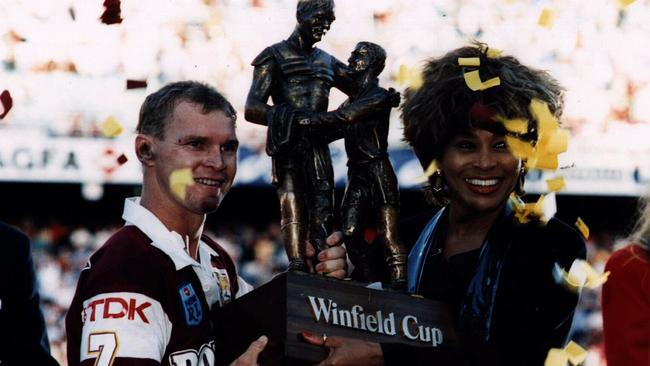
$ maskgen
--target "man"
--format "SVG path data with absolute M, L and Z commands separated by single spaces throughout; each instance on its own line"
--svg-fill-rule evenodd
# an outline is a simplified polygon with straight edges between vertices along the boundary
M 36 288 L 36 282 L 30 242 L 27 236 L 12 227 L 0 222 L 0 244 L 2 251 L 0 258 L 0 277 L 3 281 L 0 285 L 0 366 L 27 365 L 55 366 L 59 364 L 51 357 L 47 333 L 43 316 L 39 306 L 39 295 Z
M 245 116 L 248 121 L 268 126 L 266 151 L 273 159 L 273 181 L 277 188 L 281 209 L 283 241 L 290 261 L 289 270 L 308 271 L 304 250 L 307 239 L 320 251 L 324 249 L 327 236 L 332 230 L 334 189 L 333 172 L 327 137 L 306 128 L 296 128 L 300 120 L 312 113 L 327 111 L 330 87 L 336 87 L 345 92 L 350 90 L 350 82 L 345 65 L 332 56 L 313 46 L 320 40 L 335 19 L 333 0 L 299 0 L 297 8 L 297 26 L 288 39 L 268 47 L 256 57 L 252 63 L 254 67 L 253 81 L 246 102 Z M 273 106 L 266 104 L 270 96 L 273 101 Z
M 202 233 L 206 214 L 215 211 L 230 188 L 235 175 L 238 144 L 235 132 L 236 113 L 230 103 L 214 89 L 206 85 L 191 81 L 173 83 L 148 96 L 141 107 L 135 144 L 136 153 L 143 167 L 143 197 L 126 199 L 123 217 L 126 225 L 112 236 L 102 248 L 92 255 L 86 268 L 82 271 L 74 298 L 66 319 L 69 366 L 84 365 L 181 365 L 185 366 L 214 365 L 215 359 L 211 311 L 250 290 L 250 286 L 238 277 L 232 260 L 220 246 Z M 325 271 L 344 271 L 344 249 L 337 247 L 324 252 L 325 260 L 322 264 Z M 259 354 L 266 344 L 266 337 L 261 337 L 236 361 L 237 365 L 255 364 Z M 190 170 L 192 176 L 190 185 L 179 187 L 172 177 L 178 173 Z
M 335 111 L 319 114 L 310 119 L 301 121 L 300 125 L 323 126 L 342 126 L 348 160 L 348 181 L 341 207 L 344 239 L 351 260 L 363 278 L 370 278 L 367 255 L 368 247 L 364 239 L 365 221 L 367 217 L 376 218 L 379 242 L 384 245 L 390 277 L 390 284 L 397 288 L 406 288 L 406 250 L 398 239 L 397 224 L 399 205 L 399 194 L 397 180 L 388 157 L 387 144 L 390 109 L 399 105 L 399 94 L 392 90 L 388 91 L 378 86 L 378 76 L 385 67 L 386 52 L 381 46 L 368 42 L 359 42 L 348 60 L 348 66 L 355 82 L 355 88 L 350 97 Z M 371 214 L 377 210 L 377 216 Z

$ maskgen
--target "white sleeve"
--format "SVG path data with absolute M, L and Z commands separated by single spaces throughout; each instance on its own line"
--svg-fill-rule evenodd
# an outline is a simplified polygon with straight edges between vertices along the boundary
M 239 276 L 237 277 L 238 285 L 238 291 L 236 295 L 235 294 L 235 298 L 238 298 L 250 292 L 254 289 L 254 287 L 248 283 L 242 278 Z
M 161 362 L 170 339 L 172 329 L 172 325 L 160 302 L 143 294 L 130 292 L 111 292 L 97 295 L 84 301 L 82 313 L 82 323 L 80 361 L 88 359 L 97 358 L 96 364 L 101 364 L 101 359 L 107 360 L 111 365 L 113 359 L 120 357 L 152 359 Z

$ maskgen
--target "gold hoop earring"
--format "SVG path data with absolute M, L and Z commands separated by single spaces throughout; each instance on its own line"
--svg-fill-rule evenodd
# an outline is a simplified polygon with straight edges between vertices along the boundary
M 434 192 L 438 193 L 442 192 L 444 188 L 444 184 L 442 175 L 442 171 L 439 169 L 437 169 L 434 174 L 433 177 L 433 183 L 432 188 Z

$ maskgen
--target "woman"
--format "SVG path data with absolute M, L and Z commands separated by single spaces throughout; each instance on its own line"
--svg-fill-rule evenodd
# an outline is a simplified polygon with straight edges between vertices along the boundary
M 522 193 L 524 174 L 523 163 L 508 150 L 505 139 L 506 130 L 495 116 L 530 120 L 525 137 L 534 140 L 537 128 L 529 110 L 531 99 L 536 98 L 546 103 L 557 119 L 562 113 L 562 89 L 549 74 L 523 66 L 514 57 L 489 55 L 484 44 L 454 50 L 441 58 L 428 61 L 423 74 L 423 84 L 418 90 L 407 90 L 403 111 L 405 140 L 411 145 L 423 167 L 427 168 L 435 160 L 439 169 L 430 178 L 427 193 L 434 202 L 446 205 L 441 210 L 409 221 L 400 227 L 400 233 L 405 243 L 414 245 L 409 258 L 409 291 L 451 304 L 461 339 L 461 352 L 416 349 L 401 345 L 379 344 L 333 337 L 326 339 L 331 354 L 321 365 L 418 364 L 507 364 L 542 365 L 549 349 L 564 346 L 578 296 L 555 282 L 552 273 L 555 262 L 568 269 L 575 259 L 585 257 L 584 241 L 575 230 L 554 218 L 545 225 L 538 221 L 518 225 L 507 200 L 512 192 Z M 467 69 L 459 65 L 458 58 L 480 58 L 481 80 L 500 76 L 500 85 L 477 92 L 468 89 L 463 76 Z M 323 344 L 322 338 L 307 334 L 305 338 L 315 344 Z
M 605 349 L 605 354 L 608 366 L 637 365 L 650 365 L 650 194 L 641 201 L 640 217 L 632 233 L 628 239 L 628 244 L 613 253 L 606 264 L 605 270 L 610 271 L 610 275 L 602 290 L 602 307 Z

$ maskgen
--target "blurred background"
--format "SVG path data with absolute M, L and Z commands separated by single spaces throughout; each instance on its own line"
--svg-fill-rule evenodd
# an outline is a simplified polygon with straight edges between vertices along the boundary
M 208 218 L 206 231 L 233 254 L 242 276 L 258 287 L 287 265 L 279 237 L 279 207 L 270 180 L 270 159 L 264 154 L 265 128 L 244 121 L 243 108 L 252 75 L 251 60 L 266 47 L 288 37 L 294 28 L 296 0 L 122 0 L 120 24 L 104 25 L 99 19 L 104 10 L 102 0 L 0 0 L 0 91 L 9 90 L 14 106 L 0 122 L 0 219 L 17 226 L 32 237 L 39 284 L 53 353 L 65 365 L 65 338 L 63 318 L 74 292 L 77 278 L 89 255 L 120 227 L 123 199 L 139 194 L 140 169 L 132 148 L 139 107 L 146 95 L 169 82 L 193 78 L 214 85 L 228 97 L 238 111 L 238 136 L 242 143 L 236 184 L 219 211 Z M 561 155 L 559 175 L 564 176 L 567 188 L 556 196 L 557 216 L 572 224 L 580 216 L 592 230 L 588 242 L 589 262 L 600 271 L 616 243 L 626 235 L 634 218 L 637 198 L 646 192 L 650 176 L 650 37 L 650 1 L 602 0 L 336 0 L 336 21 L 318 46 L 346 62 L 357 41 L 371 41 L 381 44 L 388 52 L 387 66 L 380 78 L 381 85 L 403 90 L 412 82 L 412 74 L 427 60 L 476 39 L 516 57 L 528 65 L 548 70 L 566 87 L 566 107 L 562 123 L 572 132 L 568 153 Z M 401 139 L 401 123 L 397 111 L 391 116 L 390 153 L 402 190 L 402 216 L 414 215 L 426 208 L 415 180 L 423 171 Z M 602 321 L 599 308 L 599 290 L 584 290 L 571 337 L 590 351 L 586 365 L 604 365 L 601 343 Z M 341 141 L 331 145 L 339 196 L 345 183 L 346 159 Z M 114 138 L 105 138 L 98 127 L 110 116 L 124 126 L 125 132 Z M 527 178 L 528 192 L 543 193 L 548 173 L 532 171 Z M 147 88 L 126 89 L 127 79 L 147 81 Z M 346 98 L 334 90 L 329 106 L 332 110 Z M 552 14 L 550 21 L 539 21 L 543 10 Z M 122 153 L 129 159 L 124 165 L 116 162 Z

